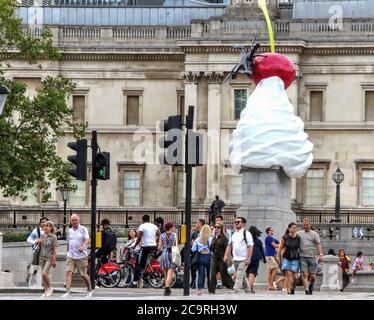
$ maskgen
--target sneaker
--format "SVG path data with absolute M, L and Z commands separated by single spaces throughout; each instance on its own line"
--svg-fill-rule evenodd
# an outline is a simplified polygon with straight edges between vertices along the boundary
M 197 295 L 202 295 L 203 293 L 203 292 L 200 288 L 197 293 Z
M 223 289 L 223 288 L 222 284 L 217 284 L 216 289 Z
M 144 283 L 142 279 L 138 281 L 137 286 L 139 288 L 143 288 Z
M 46 293 L 43 293 L 41 296 L 41 298 L 45 298 L 46 297 Z
M 71 298 L 72 297 L 70 292 L 66 292 L 65 294 L 60 297 L 62 298 Z
M 128 287 L 133 288 L 138 288 L 138 284 L 136 283 L 130 283 L 132 284 Z
M 241 291 L 235 289 L 228 292 L 231 294 L 237 294 Z
M 355 282 L 353 278 L 351 279 L 351 283 L 354 283 Z
M 287 289 L 286 288 L 282 288 L 282 292 L 285 293 L 287 293 Z
M 170 296 L 171 295 L 171 291 L 170 287 L 165 287 L 164 294 L 164 296 Z
M 45 294 L 46 297 L 50 297 L 52 295 L 53 291 L 50 287 Z
M 94 290 L 90 290 L 90 292 L 89 290 L 85 296 L 87 298 L 92 298 L 93 296 Z

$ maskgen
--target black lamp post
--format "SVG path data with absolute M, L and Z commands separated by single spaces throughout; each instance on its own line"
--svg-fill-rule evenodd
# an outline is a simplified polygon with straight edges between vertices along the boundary
M 332 179 L 336 184 L 336 193 L 335 212 L 335 222 L 341 222 L 340 213 L 340 184 L 342 183 L 344 179 L 344 175 L 343 173 L 338 166 L 337 170 L 332 174 Z
M 2 114 L 4 109 L 5 103 L 9 94 L 9 89 L 6 87 L 0 84 L 0 115 Z
M 64 210 L 63 227 L 63 239 L 66 239 L 66 211 L 67 203 L 69 195 L 70 189 L 66 188 L 68 187 L 62 187 L 64 188 L 60 188 L 61 195 L 64 202 Z

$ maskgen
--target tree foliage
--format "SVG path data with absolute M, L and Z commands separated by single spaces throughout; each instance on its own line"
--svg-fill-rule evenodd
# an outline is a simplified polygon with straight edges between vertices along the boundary
M 43 81 L 35 96 L 31 99 L 26 92 L 26 85 L 19 82 L 7 80 L 4 76 L 12 61 L 16 59 L 22 59 L 31 64 L 37 64 L 38 60 L 54 60 L 60 58 L 59 50 L 52 45 L 52 35 L 47 29 L 40 38 L 34 38 L 22 31 L 22 21 L 15 16 L 16 4 L 15 0 L 0 0 L 0 59 L 3 63 L 0 67 L 0 83 L 8 87 L 10 91 L 3 113 L 0 117 L 0 187 L 4 196 L 8 197 L 15 196 L 25 197 L 25 193 L 31 189 L 41 190 L 44 202 L 51 196 L 48 190 L 52 181 L 56 182 L 57 187 L 64 186 L 75 189 L 67 172 L 70 167 L 57 154 L 57 142 L 68 131 L 72 132 L 76 138 L 84 136 L 85 130 L 85 124 L 80 124 L 76 122 L 73 109 L 67 105 L 67 100 L 74 90 L 75 86 L 72 82 L 59 76 L 54 78 L 48 77 Z

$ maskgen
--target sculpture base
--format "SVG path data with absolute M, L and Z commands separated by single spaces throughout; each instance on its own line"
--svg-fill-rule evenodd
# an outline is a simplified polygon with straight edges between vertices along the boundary
M 296 215 L 291 209 L 291 179 L 285 174 L 281 168 L 277 167 L 269 169 L 259 169 L 242 167 L 241 171 L 242 177 L 242 205 L 237 211 L 236 215 L 241 216 L 247 219 L 246 229 L 252 225 L 256 226 L 259 230 L 263 232 L 261 240 L 265 240 L 266 234 L 265 229 L 271 226 L 274 230 L 274 237 L 279 240 L 284 234 L 287 227 L 290 222 L 296 222 Z
M 274 237 L 279 241 L 284 234 L 287 227 L 290 222 L 296 222 L 296 215 L 291 209 L 291 179 L 285 174 L 281 168 L 277 167 L 266 169 L 247 168 L 241 167 L 242 181 L 242 205 L 236 212 L 236 217 L 243 217 L 247 219 L 246 229 L 253 225 L 263 232 L 261 238 L 263 245 L 266 237 L 266 228 L 271 227 L 274 229 Z M 267 284 L 267 266 L 261 262 L 256 280 L 256 283 L 263 286 Z

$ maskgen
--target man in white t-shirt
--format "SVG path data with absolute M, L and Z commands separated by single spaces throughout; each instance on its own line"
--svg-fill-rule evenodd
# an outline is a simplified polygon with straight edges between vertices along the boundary
M 87 289 L 87 293 L 86 297 L 92 297 L 93 293 L 91 286 L 90 278 L 87 273 L 88 263 L 88 252 L 87 248 L 90 241 L 89 233 L 86 227 L 80 225 L 80 218 L 77 214 L 73 214 L 70 218 L 72 228 L 70 228 L 67 234 L 68 248 L 67 256 L 66 275 L 66 293 L 62 297 L 66 298 L 71 296 L 70 290 L 71 286 L 72 278 L 72 274 L 75 269 L 76 268 L 83 279 L 86 285 Z
M 234 266 L 236 270 L 236 280 L 233 293 L 238 293 L 242 287 L 246 293 L 250 292 L 250 288 L 248 280 L 246 276 L 246 270 L 249 265 L 250 264 L 253 250 L 253 239 L 250 233 L 244 229 L 246 223 L 246 219 L 242 217 L 237 217 L 235 220 L 235 225 L 236 231 L 232 235 L 231 240 L 228 245 L 226 249 L 224 261 L 230 264 L 233 259 Z M 233 256 L 232 258 L 231 252 L 232 250 Z
M 158 227 L 154 224 L 150 223 L 150 216 L 145 214 L 142 218 L 143 224 L 141 224 L 138 230 L 138 234 L 136 242 L 134 246 L 135 247 L 142 243 L 141 251 L 137 263 L 134 274 L 133 287 L 136 287 L 138 281 L 142 279 L 142 275 L 144 271 L 149 254 L 156 251 L 159 238 L 161 234 Z

